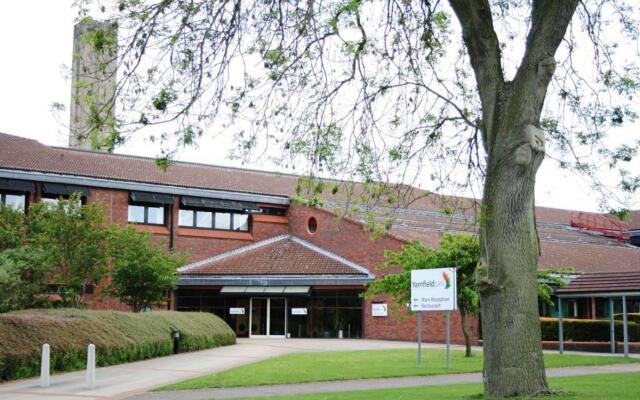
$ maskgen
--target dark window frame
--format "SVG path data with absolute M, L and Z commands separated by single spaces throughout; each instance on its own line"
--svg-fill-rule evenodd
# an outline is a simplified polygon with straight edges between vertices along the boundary
M 156 203 L 137 202 L 129 201 L 128 207 L 134 206 L 143 207 L 144 209 L 144 222 L 133 221 L 129 220 L 129 208 L 127 217 L 128 223 L 132 224 L 141 225 L 162 226 L 166 226 L 167 222 L 167 209 L 166 204 Z M 162 208 L 163 222 L 159 224 L 157 223 L 149 223 L 149 208 Z
M 230 210 L 214 209 L 181 206 L 178 211 L 192 211 L 194 213 L 191 225 L 182 224 L 179 218 L 178 225 L 180 227 L 190 229 L 201 229 L 217 231 L 234 232 L 251 232 L 252 228 L 252 219 L 250 213 L 241 213 Z M 220 213 L 231 214 L 231 228 L 229 229 L 215 227 L 216 219 L 216 214 Z M 197 225 L 197 216 L 199 212 L 203 212 L 212 213 L 211 227 L 203 227 Z M 236 215 L 246 215 L 248 218 L 248 225 L 246 230 L 235 229 Z
M 72 196 L 70 195 L 65 195 L 61 194 L 59 195 L 42 193 L 40 197 L 40 202 L 42 202 L 42 199 L 50 199 L 58 201 L 61 199 L 67 200 Z M 87 197 L 83 195 L 80 197 L 81 205 L 86 205 Z M 78 193 L 80 192 L 75 192 Z
M 6 205 L 6 196 L 8 195 L 19 196 L 23 196 L 24 198 L 24 202 L 22 210 L 26 212 L 28 205 L 28 201 L 29 197 L 28 192 L 15 191 L 11 190 L 0 190 L 0 204 L 7 206 Z

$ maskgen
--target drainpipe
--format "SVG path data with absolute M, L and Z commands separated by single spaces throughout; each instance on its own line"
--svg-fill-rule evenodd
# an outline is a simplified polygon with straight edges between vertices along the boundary
M 175 196 L 174 199 L 174 204 L 170 205 L 169 216 L 169 250 L 173 250 L 174 248 L 174 214 Z

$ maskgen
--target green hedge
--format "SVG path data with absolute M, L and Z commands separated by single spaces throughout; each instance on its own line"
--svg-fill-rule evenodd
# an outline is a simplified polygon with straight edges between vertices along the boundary
M 18 379 L 38 375 L 40 371 L 40 356 L 42 344 L 47 343 L 51 346 L 51 371 L 68 371 L 86 368 L 86 351 L 88 344 L 93 343 L 96 347 L 96 362 L 99 367 L 172 354 L 173 348 L 172 330 L 180 330 L 180 351 L 191 351 L 233 344 L 235 343 L 235 334 L 223 320 L 210 313 L 157 311 L 145 313 L 135 313 L 111 311 L 92 311 L 72 309 L 60 309 L 56 310 L 28 310 L 0 315 L 0 380 Z
M 640 325 L 640 313 L 628 313 L 627 316 L 628 321 L 631 322 L 639 323 Z M 614 314 L 614 319 L 622 321 L 623 319 L 623 314 L 619 313 L 621 314 Z
M 565 341 L 590 342 L 608 342 L 610 339 L 610 320 L 568 319 L 563 319 L 563 336 Z M 558 318 L 540 318 L 542 336 L 542 340 L 553 341 L 558 341 Z M 629 341 L 635 342 L 640 340 L 640 324 L 633 322 L 628 322 Z M 615 321 L 616 341 L 623 341 L 623 321 Z

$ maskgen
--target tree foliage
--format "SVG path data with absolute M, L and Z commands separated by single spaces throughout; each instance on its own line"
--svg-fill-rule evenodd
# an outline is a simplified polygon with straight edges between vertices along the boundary
M 178 275 L 177 268 L 186 260 L 182 254 L 165 253 L 161 243 L 154 243 L 147 234 L 136 232 L 134 228 L 107 224 L 104 218 L 104 210 L 98 203 L 82 205 L 78 194 L 66 199 L 59 199 L 56 204 L 37 203 L 31 205 L 28 213 L 0 205 L 0 312 L 20 309 L 58 305 L 50 300 L 50 295 L 60 295 L 62 306 L 75 307 L 83 306 L 84 285 L 89 284 L 99 285 L 107 274 L 111 274 L 111 284 L 107 291 L 131 306 L 136 312 L 147 306 L 160 304 L 164 301 L 168 290 L 174 288 Z
M 42 249 L 29 246 L 21 246 L 0 251 L 0 313 L 19 309 L 48 307 L 51 303 L 46 295 L 47 289 L 46 283 L 48 275 L 53 271 L 46 261 L 46 254 Z
M 410 303 L 411 285 L 411 271 L 421 269 L 446 268 L 456 268 L 457 287 L 457 302 L 458 308 L 463 318 L 463 332 L 467 349 L 467 356 L 471 356 L 471 343 L 466 316 L 476 316 L 479 310 L 479 302 L 480 296 L 476 287 L 475 273 L 480 257 L 480 248 L 477 236 L 469 234 L 455 234 L 445 233 L 437 249 L 432 249 L 417 241 L 413 241 L 404 246 L 400 252 L 385 251 L 385 262 L 377 268 L 384 270 L 401 268 L 398 272 L 387 273 L 380 279 L 374 281 L 369 284 L 365 296 L 369 298 L 379 295 L 389 295 L 395 303 L 395 310 L 406 311 L 404 305 Z M 538 271 L 538 288 L 540 299 L 550 305 L 554 304 L 551 297 L 555 287 L 561 287 L 565 285 L 564 277 L 572 270 L 567 268 L 560 270 L 549 269 Z
M 29 227 L 29 238 L 35 248 L 44 250 L 47 264 L 53 274 L 50 278 L 51 283 L 59 284 L 59 291 L 64 303 L 75 307 L 81 305 L 84 284 L 98 284 L 104 275 L 106 269 L 107 257 L 105 250 L 107 242 L 107 234 L 106 223 L 104 219 L 104 209 L 98 204 L 82 205 L 80 195 L 76 194 L 67 199 L 60 198 L 56 204 L 37 203 L 31 206 L 27 219 Z
M 187 257 L 172 252 L 168 253 L 161 243 L 153 243 L 149 234 L 136 231 L 133 227 L 122 228 L 114 225 L 110 231 L 108 254 L 111 260 L 111 278 L 108 292 L 113 296 L 119 298 L 122 303 L 129 305 L 134 312 L 139 312 L 149 307 L 163 305 L 167 300 L 167 295 L 170 290 L 175 289 L 179 274 L 177 268 L 185 263 Z

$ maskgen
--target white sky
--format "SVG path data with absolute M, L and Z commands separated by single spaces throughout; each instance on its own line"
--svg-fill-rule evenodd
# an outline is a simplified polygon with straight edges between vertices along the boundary
M 29 1 L 5 1 L 0 4 L 0 52 L 3 56 L 0 65 L 0 132 L 35 139 L 47 145 L 67 146 L 68 105 L 70 97 L 70 84 L 65 78 L 63 65 L 71 64 L 74 11 L 71 7 L 72 0 L 33 0 Z M 551 162 L 545 161 L 538 173 L 536 199 L 538 205 L 579 210 L 597 211 L 599 201 L 586 179 L 556 168 Z M 231 145 L 231 137 L 218 137 L 201 140 L 198 148 L 186 150 L 178 156 L 180 160 L 222 165 L 241 166 L 238 161 L 232 161 L 226 158 Z M 154 157 L 160 149 L 142 140 L 120 147 L 117 152 Z M 58 121 L 49 108 L 54 101 L 67 105 L 67 112 L 61 115 Z M 244 166 L 251 168 L 273 170 L 277 168 L 265 161 Z M 633 208 L 640 208 L 640 202 L 636 198 L 636 203 L 627 205 Z M 640 133 L 635 126 L 633 134 L 640 139 Z M 631 128 L 627 128 L 625 135 L 632 135 Z M 614 180 L 605 184 L 615 185 Z M 424 183 L 423 188 L 428 189 Z

